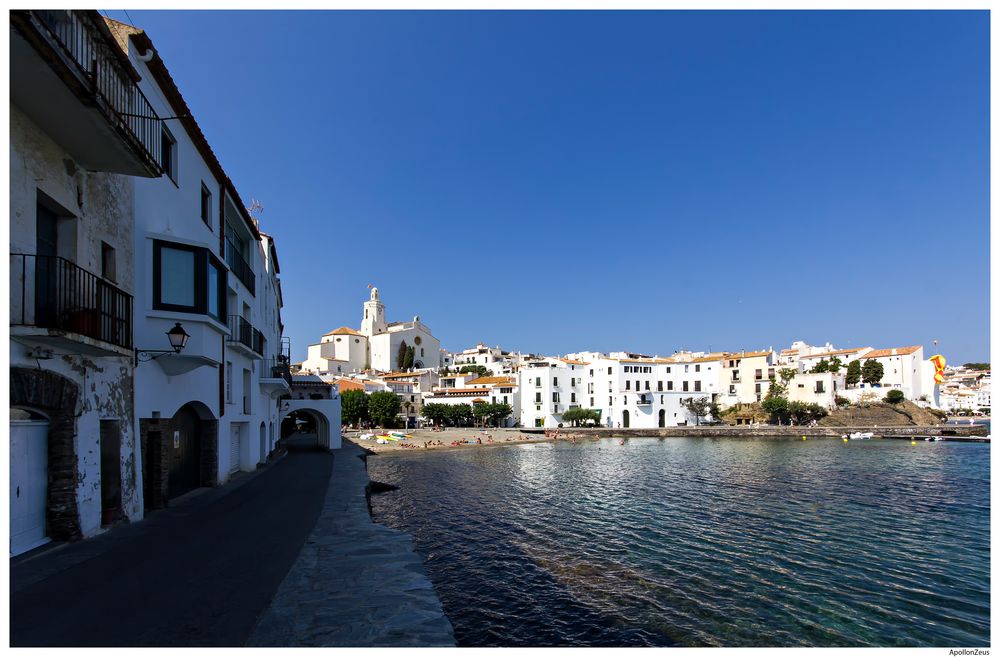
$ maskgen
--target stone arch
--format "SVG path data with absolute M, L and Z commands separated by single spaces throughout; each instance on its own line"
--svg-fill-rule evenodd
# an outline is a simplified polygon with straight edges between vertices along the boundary
M 301 413 L 307 415 L 316 425 L 316 441 L 319 447 L 325 449 L 338 449 L 341 445 L 340 422 L 341 418 L 339 397 L 335 399 L 309 400 L 283 400 L 279 408 L 278 424 L 282 426 L 286 418 L 295 413 Z M 283 441 L 286 437 L 284 427 L 281 432 Z
M 75 427 L 76 409 L 80 394 L 79 386 L 71 380 L 53 372 L 36 369 L 12 367 L 10 371 L 10 406 L 38 412 L 46 416 L 49 421 L 47 446 L 48 468 L 48 485 L 46 495 L 46 534 L 54 540 L 74 541 L 82 538 L 77 495 L 78 457 L 75 447 Z
M 174 432 L 189 429 L 192 421 L 197 425 L 197 487 L 214 487 L 218 480 L 218 421 L 210 407 L 198 400 L 191 400 L 178 407 L 170 417 L 139 418 L 141 448 L 144 508 L 155 509 L 167 507 L 171 494 L 170 477 L 171 465 L 175 458 Z
M 666 423 L 666 413 L 665 409 L 660 409 L 658 415 L 658 426 L 662 428 L 666 426 L 665 421 Z
M 628 428 L 630 425 L 630 416 L 628 410 L 623 410 L 622 423 L 622 428 Z

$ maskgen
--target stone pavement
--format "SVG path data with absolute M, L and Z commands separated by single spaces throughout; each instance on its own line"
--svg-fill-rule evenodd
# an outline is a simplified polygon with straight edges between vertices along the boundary
M 452 627 L 425 572 L 421 558 L 415 552 L 409 535 L 374 523 L 370 518 L 365 491 L 369 479 L 360 447 L 345 441 L 344 446 L 337 451 L 324 506 L 316 525 L 270 605 L 260 619 L 247 644 L 251 646 L 381 646 L 418 647 L 455 645 Z

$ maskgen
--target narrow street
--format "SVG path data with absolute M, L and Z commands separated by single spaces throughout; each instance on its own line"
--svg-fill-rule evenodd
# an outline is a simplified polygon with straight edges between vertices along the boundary
M 293 563 L 321 512 L 335 456 L 328 453 L 294 446 L 284 458 L 261 472 L 220 488 L 207 490 L 170 508 L 153 512 L 143 521 L 76 544 L 67 545 L 11 564 L 10 641 L 12 646 L 243 646 Z

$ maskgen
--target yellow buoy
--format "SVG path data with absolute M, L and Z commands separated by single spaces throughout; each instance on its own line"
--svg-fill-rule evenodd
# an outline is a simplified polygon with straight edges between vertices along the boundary
M 917 444 L 916 441 L 911 440 L 911 445 L 915 445 Z
M 804 434 L 802 437 L 803 442 L 804 441 L 806 440 L 806 436 Z
M 848 439 L 846 438 L 842 438 L 843 442 L 847 443 L 848 441 Z

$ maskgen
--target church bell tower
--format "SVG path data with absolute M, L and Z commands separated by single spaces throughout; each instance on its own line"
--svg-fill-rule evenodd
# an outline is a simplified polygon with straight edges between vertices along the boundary
M 386 332 L 387 328 L 385 320 L 385 307 L 379 299 L 379 293 L 377 288 L 373 287 L 371 291 L 370 299 L 364 303 L 364 315 L 361 327 L 361 334 L 369 337 Z

